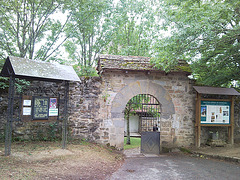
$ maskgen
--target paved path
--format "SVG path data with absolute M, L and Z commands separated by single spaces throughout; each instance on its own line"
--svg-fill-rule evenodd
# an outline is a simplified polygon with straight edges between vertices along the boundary
M 179 153 L 172 153 L 156 156 L 146 156 L 139 154 L 138 155 L 136 150 L 134 154 L 132 151 L 132 157 L 128 154 L 128 155 L 122 167 L 109 178 L 111 180 L 153 180 L 187 180 L 195 179 L 212 180 L 216 179 L 219 180 L 224 180 L 228 179 L 235 180 L 240 180 L 240 164 L 233 163 L 216 160 L 210 159 L 200 158 L 193 157 Z

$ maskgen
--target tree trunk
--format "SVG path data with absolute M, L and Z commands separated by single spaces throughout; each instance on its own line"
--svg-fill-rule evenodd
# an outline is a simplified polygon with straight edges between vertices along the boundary
M 129 123 L 130 109 L 127 114 L 127 120 L 126 118 L 127 122 L 127 140 L 126 144 L 130 145 L 131 144 L 130 139 L 130 123 Z

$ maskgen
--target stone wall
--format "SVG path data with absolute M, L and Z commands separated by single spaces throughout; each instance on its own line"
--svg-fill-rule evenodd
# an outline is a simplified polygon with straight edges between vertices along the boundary
M 81 83 L 70 83 L 69 106 L 69 133 L 72 137 L 79 138 L 83 138 L 100 143 L 109 144 L 120 149 L 123 147 L 124 129 L 124 122 L 123 111 L 128 101 L 134 96 L 138 94 L 150 94 L 157 98 L 162 107 L 162 111 L 160 123 L 161 137 L 161 142 L 162 146 L 172 147 L 193 145 L 195 137 L 194 133 L 195 117 L 195 93 L 192 87 L 192 81 L 182 73 L 172 73 L 168 74 L 153 72 L 149 73 L 136 71 L 106 71 L 101 77 L 81 78 Z M 14 137 L 19 137 L 25 139 L 39 138 L 42 135 L 46 135 L 53 131 L 61 137 L 61 120 L 56 123 L 53 130 L 53 122 L 33 122 L 14 122 Z M 24 95 L 35 95 L 39 91 L 41 95 L 52 96 L 55 92 L 59 92 L 62 98 L 63 96 L 64 88 L 63 84 L 39 82 L 35 82 L 25 91 Z M 0 132 L 4 133 L 4 127 L 6 122 L 7 96 L 7 92 L 1 92 L 0 119 Z M 240 136 L 240 132 L 239 101 L 236 101 L 235 116 L 235 140 L 239 142 Z M 209 137 L 209 131 L 212 131 L 212 128 L 202 128 L 202 143 L 205 143 Z M 219 132 L 220 138 L 226 139 L 227 135 L 226 128 L 216 128 Z
M 96 78 L 82 79 L 82 84 L 72 84 L 70 94 L 71 92 L 71 110 L 69 118 L 72 128 L 73 135 L 83 137 L 102 143 L 108 143 L 119 148 L 123 148 L 124 126 L 123 111 L 127 102 L 135 95 L 140 94 L 150 94 L 155 96 L 163 106 L 161 118 L 161 141 L 164 146 L 182 146 L 194 144 L 194 100 L 195 94 L 194 94 L 191 82 L 185 74 L 170 74 L 137 72 L 128 72 L 118 71 L 116 72 L 105 72 L 100 79 Z
M 71 123 L 72 133 L 75 137 L 83 137 L 101 143 L 108 144 L 122 148 L 124 130 L 123 111 L 128 100 L 130 100 L 134 95 L 147 92 L 152 95 L 159 93 L 160 95 L 158 99 L 162 104 L 166 103 L 161 97 L 161 90 L 166 92 L 162 96 L 167 96 L 172 103 L 167 104 L 168 109 L 174 108 L 174 113 L 171 114 L 167 113 L 161 115 L 161 140 L 162 146 L 188 146 L 194 144 L 195 134 L 194 135 L 195 127 L 195 93 L 192 87 L 194 83 L 183 74 L 176 74 L 150 73 L 131 71 L 127 72 L 121 71 L 110 71 L 104 73 L 101 78 L 92 78 L 86 79 L 82 78 L 82 83 L 76 85 L 72 84 L 71 94 L 71 111 L 69 119 Z M 227 128 L 221 127 L 202 127 L 201 141 L 204 145 L 211 136 L 209 132 L 218 131 L 220 139 L 227 140 Z M 238 142 L 240 138 L 240 132 L 239 102 L 236 100 L 235 107 L 235 142 Z M 150 90 L 149 85 L 155 86 L 152 88 L 157 90 Z M 155 88 L 161 88 L 160 92 Z M 137 86 L 139 90 L 135 90 Z M 116 104 L 117 100 L 120 104 Z
M 101 96 L 100 97 L 102 84 L 101 78 L 97 77 L 86 78 L 82 77 L 81 79 L 81 83 L 70 83 L 70 89 L 69 112 L 69 123 L 72 135 L 77 138 L 83 138 L 95 141 L 100 142 L 99 140 L 101 135 L 100 132 L 104 130 L 99 128 L 102 121 L 100 108 L 101 104 L 100 102 Z

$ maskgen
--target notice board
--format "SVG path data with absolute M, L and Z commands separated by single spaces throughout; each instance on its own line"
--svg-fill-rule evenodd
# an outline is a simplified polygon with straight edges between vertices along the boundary
M 59 114 L 59 99 L 56 97 L 52 97 L 32 96 L 26 96 L 24 95 L 22 99 L 21 118 L 23 121 L 36 120 L 34 121 L 51 120 L 58 120 Z
M 33 120 L 37 120 L 41 119 L 44 120 L 48 119 L 49 105 L 49 98 L 45 97 L 33 97 L 32 115 Z
M 230 124 L 231 104 L 231 102 L 225 101 L 201 101 L 201 124 Z

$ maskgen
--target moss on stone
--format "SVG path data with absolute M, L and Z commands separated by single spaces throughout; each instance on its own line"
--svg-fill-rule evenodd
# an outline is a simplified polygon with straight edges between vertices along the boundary
M 177 71 L 178 70 L 182 70 L 182 71 L 191 73 L 192 71 L 189 65 L 187 63 L 186 65 L 178 66 L 176 66 Z

